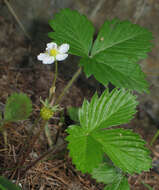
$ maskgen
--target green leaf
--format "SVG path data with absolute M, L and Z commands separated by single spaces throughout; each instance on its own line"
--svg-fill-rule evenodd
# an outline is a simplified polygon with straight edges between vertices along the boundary
M 151 160 L 148 149 L 144 146 L 145 142 L 136 134 L 135 134 L 129 130 L 117 129 L 108 129 L 106 130 L 102 129 L 107 127 L 122 124 L 129 121 L 133 116 L 135 112 L 135 108 L 137 103 L 134 96 L 128 92 L 123 90 L 118 90 L 116 89 L 109 93 L 106 89 L 102 94 L 99 99 L 96 93 L 90 103 L 85 100 L 82 107 L 79 111 L 79 118 L 81 126 L 72 126 L 67 129 L 68 135 L 66 139 L 69 143 L 68 144 L 69 153 L 72 158 L 73 162 L 76 166 L 78 170 L 82 171 L 83 173 L 90 172 L 100 164 L 103 158 L 104 152 L 111 159 L 114 164 L 125 172 L 131 173 L 138 173 L 143 170 L 148 171 L 151 166 Z
M 95 168 L 91 174 L 93 178 L 95 178 L 97 182 L 101 182 L 105 184 L 109 184 L 115 182 L 113 181 L 117 181 L 121 178 L 122 174 L 122 173 L 117 170 L 116 168 L 111 165 L 108 165 L 107 163 L 104 163 L 100 164 L 98 168 Z
M 107 57 L 103 56 L 99 57 L 101 58 L 99 59 L 103 61 L 98 61 L 94 58 L 82 58 L 80 61 L 80 65 L 84 67 L 84 71 L 87 77 L 89 77 L 92 75 L 101 83 L 105 86 L 107 86 L 110 81 L 114 86 L 122 88 L 130 89 L 131 90 L 135 90 L 139 92 L 149 92 L 148 89 L 148 84 L 146 80 L 145 79 L 145 75 L 142 71 L 140 65 L 132 62 L 133 61 L 129 59 L 126 59 L 124 55 L 110 55 L 110 57 L 107 53 Z
M 70 53 L 79 56 L 88 56 L 89 54 L 90 49 L 92 46 L 93 36 L 94 32 L 94 28 L 92 24 L 87 18 L 76 11 L 74 10 L 67 9 L 63 9 L 53 17 L 55 18 L 51 20 L 49 24 L 51 24 L 50 25 L 54 31 L 54 32 L 49 33 L 49 37 L 59 44 L 66 43 L 70 44 Z
M 69 134 L 69 136 L 67 136 L 66 140 L 69 141 L 68 148 L 70 150 L 69 154 L 72 158 L 72 162 L 76 165 L 76 168 L 84 173 L 89 172 L 89 173 L 91 172 L 93 168 L 97 167 L 101 162 L 103 158 L 103 153 L 101 145 L 96 141 L 89 135 L 87 135 L 87 131 L 78 126 L 75 125 L 68 127 L 67 131 Z
M 117 87 L 123 87 L 129 89 L 135 90 L 139 92 L 148 92 L 148 84 L 145 80 L 145 74 L 141 71 L 141 67 L 137 63 L 138 61 L 147 57 L 147 53 L 151 50 L 152 45 L 149 40 L 152 40 L 152 34 L 146 29 L 139 26 L 128 21 L 122 21 L 115 19 L 111 21 L 106 21 L 101 28 L 93 46 L 90 58 L 82 59 L 80 64 L 83 66 L 87 76 L 94 75 L 96 79 L 104 85 L 107 85 L 108 82 L 110 82 Z
M 123 54 L 128 58 L 133 58 L 134 61 L 139 61 L 140 59 L 144 59 L 147 57 L 147 53 L 151 50 L 152 45 L 149 40 L 152 40 L 152 33 L 150 32 L 146 29 L 130 22 L 128 21 L 121 21 L 118 19 L 114 19 L 110 21 L 106 21 L 101 28 L 92 49 L 91 56 L 94 56 L 102 52 L 115 54 Z
M 130 190 L 127 178 L 124 176 L 120 170 L 116 168 L 111 165 L 106 164 L 108 163 L 102 163 L 104 164 L 100 164 L 100 166 L 98 168 L 94 169 L 92 173 L 92 177 L 96 179 L 98 183 L 99 182 L 103 182 L 105 184 L 110 184 L 103 189 L 107 190 Z
M 104 190 L 130 190 L 130 189 L 127 178 L 123 176 L 121 178 L 115 181 L 114 182 L 114 183 L 105 187 Z
M 1 176 L 0 177 L 0 189 L 3 190 L 23 190 L 21 188 L 13 183 L 7 179 Z
M 5 121 L 10 121 L 14 122 L 12 121 L 26 120 L 30 115 L 32 111 L 32 104 L 30 99 L 27 95 L 22 93 L 18 94 L 19 93 L 16 93 L 12 94 L 7 100 L 7 104 L 6 102 L 4 117 Z
M 103 150 L 115 165 L 124 171 L 130 174 L 139 173 L 143 171 L 149 171 L 149 170 L 152 166 L 152 159 L 151 159 L 149 150 L 143 145 L 145 145 L 145 141 L 140 138 L 138 134 L 133 133 L 131 130 L 117 129 L 110 129 L 112 130 L 97 131 L 92 134 L 92 138 L 93 138 L 103 146 Z
M 79 108 L 77 107 L 69 107 L 67 110 L 68 113 L 72 121 L 73 120 L 74 121 L 79 122 L 78 111 L 79 113 Z
M 86 128 L 90 130 L 97 128 L 104 128 L 112 126 L 114 126 L 127 123 L 133 118 L 133 116 L 136 112 L 136 106 L 138 103 L 136 100 L 136 96 L 132 95 L 129 91 L 125 91 L 124 89 L 119 90 L 115 89 L 113 91 L 109 93 L 108 90 L 105 90 L 102 95 L 98 98 L 97 94 L 94 95 L 90 103 L 85 100 L 81 109 L 79 109 L 79 117 L 81 126 Z

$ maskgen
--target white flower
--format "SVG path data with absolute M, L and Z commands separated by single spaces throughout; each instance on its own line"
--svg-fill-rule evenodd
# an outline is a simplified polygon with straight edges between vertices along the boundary
M 68 53 L 69 48 L 69 44 L 62 44 L 62 45 L 58 47 L 56 43 L 52 42 L 50 43 L 48 43 L 46 49 L 45 53 L 40 53 L 37 57 L 37 59 L 43 62 L 43 64 L 51 64 L 55 62 L 53 61 L 61 61 L 65 60 L 68 56 L 67 51 Z

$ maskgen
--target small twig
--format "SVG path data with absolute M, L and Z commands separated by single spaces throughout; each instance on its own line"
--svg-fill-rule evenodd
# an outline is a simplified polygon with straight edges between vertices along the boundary
M 159 153 L 157 151 L 156 152 L 154 148 L 150 147 L 149 148 L 152 152 L 154 155 L 155 156 L 158 158 L 159 158 Z
M 20 20 L 16 14 L 14 10 L 8 1 L 9 0 L 4 0 L 4 2 L 13 16 L 19 25 L 20 27 L 21 28 L 28 39 L 31 40 L 31 38 L 29 34 L 28 34 Z
M 0 168 L 0 171 L 3 171 L 1 172 L 6 171 L 11 171 L 16 169 L 16 167 L 12 167 L 14 168 Z M 20 168 L 25 168 L 25 166 L 21 166 Z
M 135 20 L 134 23 L 137 23 L 139 18 L 140 18 L 143 13 L 144 9 L 145 9 L 146 1 L 147 0 L 143 0 L 143 4 L 142 4 L 141 9 L 139 5 L 139 9 L 137 5 L 137 10 L 135 15 L 134 16 Z M 141 1 L 138 1 L 138 3 L 141 3 Z
M 96 17 L 97 13 L 100 9 L 105 1 L 106 0 L 99 0 L 98 3 L 93 10 L 90 16 L 90 20 L 91 18 L 92 20 Z
M 60 177 L 53 173 L 51 173 L 45 170 L 44 173 L 45 174 L 51 176 L 53 178 L 57 179 L 58 180 L 67 187 L 67 190 L 69 185 L 68 182 L 65 181 Z

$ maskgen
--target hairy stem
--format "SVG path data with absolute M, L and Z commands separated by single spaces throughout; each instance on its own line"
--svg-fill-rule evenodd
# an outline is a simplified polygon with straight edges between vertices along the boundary
M 49 96 L 50 105 L 52 106 L 54 104 L 55 94 L 56 87 L 56 83 L 58 72 L 58 63 L 56 60 L 55 65 L 55 73 L 53 83 L 50 89 Z
M 55 65 L 55 77 L 54 78 L 52 87 L 55 87 L 57 77 L 58 73 L 58 62 L 56 60 Z

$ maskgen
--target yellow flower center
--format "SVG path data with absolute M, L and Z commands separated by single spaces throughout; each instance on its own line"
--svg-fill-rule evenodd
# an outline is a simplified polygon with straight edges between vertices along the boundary
M 50 52 L 50 56 L 54 56 L 55 57 L 58 53 L 59 52 L 55 49 L 51 49 Z

